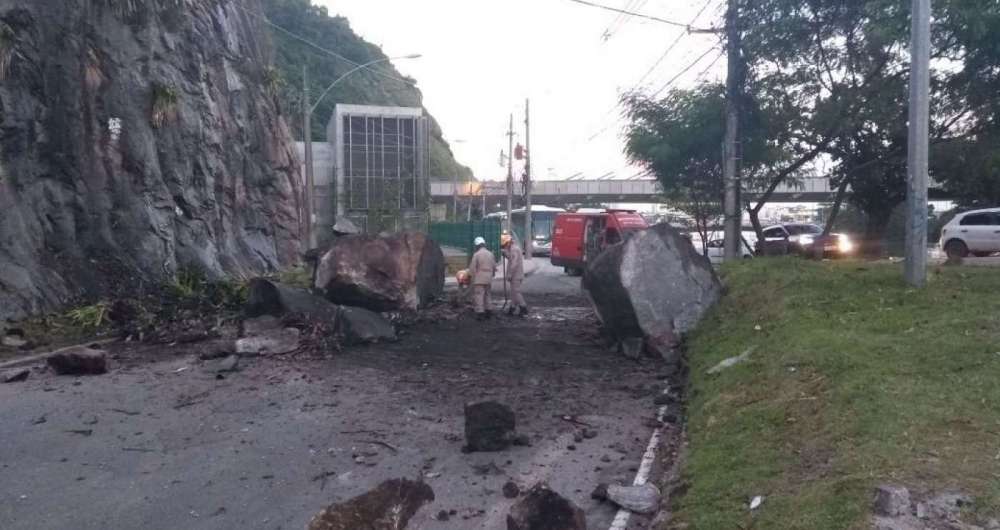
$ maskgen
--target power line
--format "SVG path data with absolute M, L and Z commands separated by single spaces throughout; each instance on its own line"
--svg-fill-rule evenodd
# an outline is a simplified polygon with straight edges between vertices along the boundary
M 686 36 L 690 33 L 681 33 L 668 47 L 664 53 L 659 58 L 646 72 L 635 85 L 636 85 L 633 89 L 638 87 L 667 57 L 685 36 Z M 703 6 L 693 18 L 688 26 L 689 27 L 698 19 L 711 4 L 713 0 L 707 0 Z
M 694 61 L 669 80 L 659 89 L 650 96 L 654 98 L 661 93 L 661 92 L 669 87 L 682 76 L 699 63 L 703 58 L 716 49 L 716 47 L 714 46 L 707 50 Z
M 616 8 L 583 0 L 569 0 L 569 1 L 588 6 L 624 14 L 635 17 L 642 18 L 666 24 L 684 28 L 690 31 L 695 30 L 690 25 L 679 22 L 658 17 L 630 11 Z M 698 30 L 701 31 L 712 31 L 710 30 Z

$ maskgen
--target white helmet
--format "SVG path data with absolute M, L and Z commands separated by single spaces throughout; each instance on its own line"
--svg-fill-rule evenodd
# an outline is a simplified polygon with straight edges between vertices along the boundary
M 486 245 L 486 240 L 482 237 L 476 237 L 474 240 L 474 246 Z

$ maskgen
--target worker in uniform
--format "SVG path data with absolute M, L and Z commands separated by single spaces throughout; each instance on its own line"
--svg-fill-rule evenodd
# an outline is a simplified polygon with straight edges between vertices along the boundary
M 491 293 L 492 281 L 496 271 L 496 261 L 492 253 L 487 249 L 485 239 L 477 236 L 474 241 L 475 250 L 469 266 L 469 272 L 472 276 L 474 306 L 477 319 L 483 320 L 491 316 Z
M 511 315 L 524 316 L 528 314 L 528 308 L 521 292 L 521 287 L 524 279 L 523 258 L 523 252 L 519 245 L 516 243 L 511 235 L 504 233 L 501 238 L 501 246 L 502 252 L 507 261 L 506 271 L 507 277 L 510 287 L 510 306 L 507 313 Z

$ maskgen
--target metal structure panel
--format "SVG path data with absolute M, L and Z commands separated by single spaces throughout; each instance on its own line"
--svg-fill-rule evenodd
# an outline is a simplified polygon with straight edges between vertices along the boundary
M 332 138 L 335 151 L 336 213 L 351 219 L 367 232 L 396 231 L 405 229 L 426 230 L 429 216 L 428 155 L 428 122 L 420 108 L 341 105 L 337 107 L 328 129 L 328 136 Z

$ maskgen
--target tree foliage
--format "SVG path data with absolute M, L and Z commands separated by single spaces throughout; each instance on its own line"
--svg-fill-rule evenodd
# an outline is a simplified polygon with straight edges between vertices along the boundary
M 355 34 L 346 18 L 330 15 L 326 8 L 313 5 L 311 0 L 263 0 L 265 15 L 276 25 L 324 49 L 333 51 L 345 59 L 337 58 L 272 27 L 272 35 L 277 55 L 275 60 L 280 80 L 267 80 L 276 86 L 282 106 L 296 135 L 302 138 L 302 107 L 303 67 L 308 70 L 310 93 L 314 103 L 332 82 L 358 65 L 387 58 L 381 49 Z M 314 141 L 326 140 L 326 128 L 337 103 L 397 106 L 422 107 L 422 95 L 414 80 L 401 75 L 390 62 L 382 62 L 350 75 L 330 91 L 318 105 L 313 117 L 311 137 Z M 456 161 L 439 125 L 431 115 L 430 172 L 432 177 L 451 179 L 456 174 L 463 180 L 472 179 L 472 171 Z

